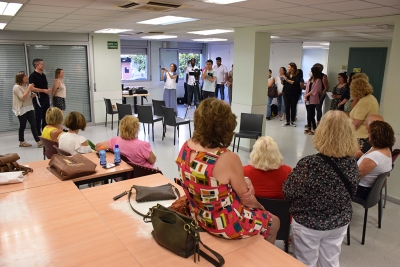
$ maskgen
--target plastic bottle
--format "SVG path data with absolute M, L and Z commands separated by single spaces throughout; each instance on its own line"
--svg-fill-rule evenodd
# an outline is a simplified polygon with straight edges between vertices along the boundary
M 101 149 L 99 153 L 100 159 L 100 164 L 101 166 L 105 166 L 107 165 L 106 156 L 106 151 L 105 151 L 103 146 L 101 146 L 100 149 Z
M 115 165 L 119 165 L 121 161 L 120 155 L 120 151 L 119 146 L 120 145 L 116 144 L 114 150 L 114 163 Z

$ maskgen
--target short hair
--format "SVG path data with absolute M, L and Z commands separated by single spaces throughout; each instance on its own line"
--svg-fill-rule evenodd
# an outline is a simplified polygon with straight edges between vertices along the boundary
M 364 73 L 355 73 L 352 78 L 353 80 L 358 79 L 366 79 L 364 80 L 369 81 L 369 77 Z
M 17 73 L 15 77 L 15 83 L 18 85 L 23 85 L 23 78 L 24 78 L 26 74 L 24 71 L 21 71 L 17 72 Z
M 55 78 L 56 80 L 63 69 L 59 68 L 58 67 L 55 71 Z
M 210 59 L 206 61 L 206 63 L 210 62 L 212 65 L 213 63 L 214 62 Z
M 354 74 L 352 82 L 350 86 L 350 94 L 352 98 L 355 98 L 360 99 L 368 95 L 373 93 L 373 89 L 372 86 L 366 79 L 362 78 L 355 79 L 356 74 L 355 76 Z
M 177 65 L 174 63 L 169 64 L 172 65 L 174 67 L 174 71 L 175 73 L 177 69 Z
M 222 60 L 221 57 L 216 57 L 216 61 L 217 60 L 221 61 Z
M 258 138 L 253 147 L 253 149 L 250 155 L 250 165 L 257 169 L 265 171 L 279 169 L 282 164 L 283 158 L 275 141 L 271 137 L 267 136 L 263 136 Z
M 42 61 L 44 60 L 42 59 L 34 59 L 32 62 L 34 69 L 36 69 L 36 66 Z
M 122 120 L 120 122 L 119 129 L 120 133 L 120 137 L 125 140 L 131 140 L 136 139 L 139 128 L 139 121 L 137 117 L 130 115 L 126 115 L 128 116 L 124 116 Z
M 84 131 L 86 127 L 86 121 L 84 116 L 80 113 L 76 111 L 71 111 L 66 117 L 64 121 L 64 125 L 71 130 L 79 130 L 77 129 Z
M 339 158 L 347 156 L 354 156 L 359 147 L 357 141 L 355 133 L 355 128 L 352 123 L 350 119 L 344 112 L 340 111 L 334 111 L 330 110 L 322 118 L 314 136 L 313 139 L 314 148 L 324 155 L 331 157 Z
M 61 125 L 63 122 L 63 114 L 61 110 L 59 108 L 55 107 L 50 107 L 46 112 L 46 123 L 50 125 Z
M 213 98 L 208 98 L 200 102 L 199 107 L 195 110 L 194 117 L 194 126 L 193 141 L 199 143 L 201 146 L 209 148 L 216 148 L 218 147 L 225 148 L 229 146 L 232 140 L 234 134 L 234 130 L 237 124 L 236 119 L 236 115 L 232 113 L 230 106 L 224 101 Z
M 298 73 L 297 65 L 293 62 L 290 62 L 288 65 L 292 66 L 290 67 L 294 69 L 294 75 L 295 77 Z
M 396 139 L 395 137 L 393 128 L 387 122 L 381 121 L 373 121 L 369 126 L 369 141 L 373 148 L 374 147 L 379 149 L 388 148 L 392 148 L 395 143 Z

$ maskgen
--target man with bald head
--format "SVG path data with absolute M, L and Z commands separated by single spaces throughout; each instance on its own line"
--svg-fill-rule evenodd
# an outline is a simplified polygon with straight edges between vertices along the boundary
M 368 116 L 365 121 L 365 125 L 367 132 L 369 131 L 369 127 L 372 122 L 377 121 L 384 121 L 383 117 L 381 115 L 377 114 L 372 114 Z M 363 146 L 357 151 L 355 156 L 357 159 L 361 157 L 364 154 L 371 149 L 371 145 L 367 139 L 363 144 Z

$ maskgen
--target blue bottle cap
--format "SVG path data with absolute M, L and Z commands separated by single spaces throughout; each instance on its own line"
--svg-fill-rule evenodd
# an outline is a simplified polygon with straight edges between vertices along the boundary
M 119 148 L 119 145 L 117 144 L 116 143 L 115 148 Z

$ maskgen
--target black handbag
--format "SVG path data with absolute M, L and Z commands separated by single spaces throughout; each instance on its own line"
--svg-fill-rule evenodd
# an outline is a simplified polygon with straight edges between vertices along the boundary
M 134 185 L 131 189 L 113 198 L 115 200 L 127 194 L 128 194 L 128 201 L 131 208 L 134 212 L 143 217 L 143 221 L 147 223 L 151 222 L 153 226 L 152 236 L 159 245 L 167 249 L 177 255 L 186 258 L 187 258 L 194 254 L 194 262 L 200 261 L 200 255 L 215 266 L 223 266 L 225 262 L 224 258 L 218 253 L 207 246 L 201 241 L 197 222 L 191 218 L 178 213 L 159 204 L 149 209 L 149 212 L 145 215 L 136 210 L 132 205 L 130 200 L 132 195 L 132 189 L 139 187 Z M 213 255 L 218 259 L 216 260 L 200 249 L 200 244 Z M 153 188 L 154 188 L 153 192 L 160 192 L 160 186 L 156 187 L 147 187 L 146 191 L 149 192 Z M 169 195 L 167 198 L 160 198 L 157 200 L 171 199 Z M 174 187 L 178 193 L 180 192 Z
M 277 88 L 275 84 L 274 84 L 270 87 L 268 87 L 268 97 L 275 98 L 278 96 L 278 92 Z

